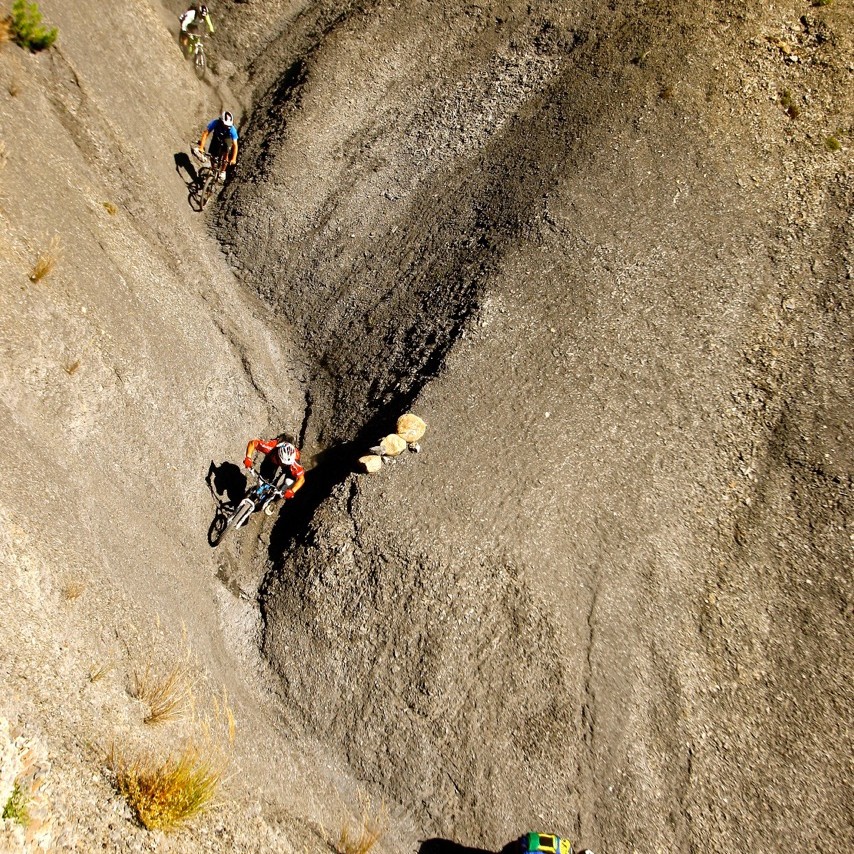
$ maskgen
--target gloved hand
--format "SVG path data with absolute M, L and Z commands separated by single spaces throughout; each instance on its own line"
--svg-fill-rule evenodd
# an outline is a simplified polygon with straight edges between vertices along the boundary
M 251 469 L 252 467 L 252 461 L 249 457 L 245 457 L 243 463 L 244 467 L 247 469 Z
M 295 493 L 290 489 L 286 489 L 284 493 L 284 497 L 285 499 L 289 499 L 293 498 Z

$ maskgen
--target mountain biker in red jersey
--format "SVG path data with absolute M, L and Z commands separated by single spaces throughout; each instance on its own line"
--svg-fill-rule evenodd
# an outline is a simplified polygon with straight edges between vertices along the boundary
M 252 469 L 254 452 L 258 450 L 265 454 L 277 470 L 270 479 L 278 489 L 284 488 L 284 499 L 291 499 L 304 484 L 305 472 L 303 466 L 299 464 L 300 452 L 293 444 L 285 440 L 283 435 L 270 440 L 252 439 L 248 443 L 244 460 L 244 466 L 248 469 Z

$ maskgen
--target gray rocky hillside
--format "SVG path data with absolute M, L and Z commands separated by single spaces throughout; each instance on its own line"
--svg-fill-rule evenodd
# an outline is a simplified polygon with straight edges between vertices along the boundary
M 315 364 L 309 434 L 326 455 L 315 476 L 329 492 L 303 533 L 283 519 L 274 570 L 264 590 L 264 651 L 281 677 L 286 696 L 319 735 L 340 745 L 349 763 L 444 834 L 497 847 L 519 827 L 545 822 L 612 850 L 688 850 L 701 841 L 712 849 L 777 850 L 779 838 L 829 845 L 846 836 L 846 716 L 850 547 L 850 158 L 829 139 L 850 124 L 850 13 L 795 4 L 749 12 L 741 4 L 487 4 L 453 7 L 414 3 L 394 6 L 354 4 L 343 18 L 312 28 L 300 17 L 268 44 L 255 67 L 260 78 L 246 152 L 251 180 L 231 185 L 220 214 L 221 235 L 242 278 L 299 325 Z M 345 476 L 349 442 L 375 437 L 412 401 L 431 426 L 424 453 L 370 480 Z
M 60 39 L 41 54 L 0 44 L 0 353 L 0 563 L 0 794 L 14 762 L 32 795 L 29 850 L 324 851 L 341 846 L 340 830 L 386 803 L 382 852 L 415 851 L 430 837 L 495 851 L 527 829 L 553 830 L 602 852 L 851 849 L 851 368 L 853 21 L 850 3 L 617 2 L 219 0 L 207 79 L 198 81 L 177 47 L 178 0 L 144 0 L 131 9 L 83 0 L 38 4 Z M 164 756 L 205 731 L 231 764 L 216 807 L 172 834 L 142 829 L 104 766 L 110 747 Z M 259 515 L 214 550 L 207 540 L 216 505 L 205 475 L 240 461 L 247 438 L 283 432 L 299 440 L 309 469 L 307 486 L 274 520 Z M 238 113 L 241 159 L 219 198 L 201 215 L 188 204 L 188 145 L 224 106 Z M 420 454 L 405 453 L 373 475 L 355 475 L 356 461 L 410 409 L 428 422 Z M 133 686 L 180 665 L 194 697 L 178 718 L 153 727 Z M 0 847 L 21 846 L 19 829 L 3 823 Z M 34 282 L 37 262 L 53 258 L 52 269 Z

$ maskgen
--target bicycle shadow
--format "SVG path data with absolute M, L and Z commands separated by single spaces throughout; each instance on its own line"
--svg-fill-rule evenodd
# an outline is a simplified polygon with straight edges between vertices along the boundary
M 216 508 L 214 517 L 208 531 L 208 544 L 213 548 L 218 545 L 225 531 L 229 515 L 233 512 L 246 493 L 248 484 L 245 476 L 237 464 L 226 461 L 217 466 L 212 459 L 205 480 L 216 503 Z
M 193 211 L 200 212 L 202 209 L 200 198 L 200 194 L 202 186 L 202 177 L 189 155 L 185 152 L 178 152 L 173 155 L 176 171 L 183 181 L 188 190 L 188 203 Z

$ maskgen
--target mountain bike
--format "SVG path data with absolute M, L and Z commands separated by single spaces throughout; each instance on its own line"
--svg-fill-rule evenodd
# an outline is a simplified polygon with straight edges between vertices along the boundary
M 284 492 L 253 469 L 247 470 L 258 482 L 248 490 L 244 498 L 234 507 L 221 507 L 219 512 L 212 525 L 209 537 L 212 545 L 218 544 L 224 537 L 229 530 L 244 527 L 255 510 L 263 510 L 266 515 L 272 515 L 272 502 L 278 498 L 284 498 Z
M 213 159 L 208 155 L 196 147 L 192 148 L 193 153 L 203 164 L 199 170 L 196 180 L 196 186 L 199 211 L 203 210 L 219 185 L 224 183 L 228 156 L 227 152 L 222 152 Z
M 187 33 L 187 41 L 186 54 L 188 58 L 192 57 L 193 59 L 196 76 L 200 79 L 204 77 L 206 69 L 206 61 L 203 38 L 199 34 Z

